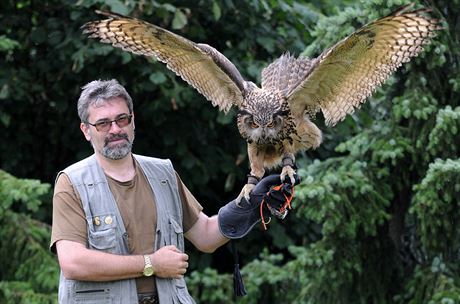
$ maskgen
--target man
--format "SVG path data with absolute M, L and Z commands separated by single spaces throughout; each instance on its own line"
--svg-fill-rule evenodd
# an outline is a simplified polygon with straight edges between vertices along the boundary
M 219 216 L 209 217 L 202 212 L 202 208 L 177 175 L 169 160 L 163 160 L 132 154 L 131 150 L 135 135 L 135 119 L 132 100 L 126 91 L 116 80 L 104 81 L 97 80 L 84 86 L 78 102 L 78 113 L 81 120 L 80 129 L 94 149 L 94 154 L 60 172 L 56 180 L 53 201 L 53 218 L 51 250 L 57 254 L 61 270 L 59 293 L 59 303 L 194 303 L 188 292 L 183 276 L 188 268 L 188 257 L 184 252 L 184 236 L 201 251 L 210 253 L 227 242 L 231 238 L 243 237 L 259 219 L 257 214 L 262 196 L 254 196 L 246 203 L 249 208 L 237 208 L 233 202 L 222 208 Z M 263 180 L 259 183 L 267 190 L 276 182 Z M 244 223 L 239 222 L 240 217 Z

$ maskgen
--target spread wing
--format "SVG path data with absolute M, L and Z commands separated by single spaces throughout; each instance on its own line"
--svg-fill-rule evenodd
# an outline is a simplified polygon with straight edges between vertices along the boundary
M 430 9 L 423 9 L 408 11 L 408 5 L 385 17 L 377 20 L 366 25 L 321 54 L 314 62 L 314 66 L 299 85 L 289 93 L 288 100 L 291 111 L 294 115 L 302 115 L 306 111 L 322 111 L 327 125 L 332 126 L 344 119 L 346 115 L 354 112 L 355 108 L 359 107 L 397 68 L 419 54 L 422 50 L 422 46 L 430 42 L 430 38 L 435 36 L 435 32 L 440 29 L 439 20 L 433 18 L 426 14 Z
M 233 104 L 239 107 L 243 103 L 244 81 L 241 75 L 234 65 L 223 55 L 209 45 L 195 43 L 162 28 L 137 19 L 108 12 L 95 11 L 99 14 L 109 17 L 109 19 L 89 22 L 82 26 L 83 32 L 93 38 L 100 38 L 100 41 L 136 54 L 155 57 L 197 90 L 221 110 L 227 112 Z

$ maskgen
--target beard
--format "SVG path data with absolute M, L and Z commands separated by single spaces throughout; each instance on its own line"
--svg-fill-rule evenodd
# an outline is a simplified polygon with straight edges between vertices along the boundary
M 132 142 L 130 141 L 127 134 L 118 134 L 105 138 L 104 142 L 104 146 L 102 149 L 102 155 L 109 159 L 116 160 L 122 159 L 127 156 L 131 152 L 134 139 L 134 134 Z M 124 141 L 120 143 L 110 145 L 111 142 L 119 139 L 123 139 Z

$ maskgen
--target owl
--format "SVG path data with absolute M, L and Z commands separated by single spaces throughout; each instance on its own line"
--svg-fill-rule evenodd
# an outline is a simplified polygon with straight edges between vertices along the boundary
M 281 166 L 280 180 L 290 179 L 294 184 L 295 166 L 295 156 L 299 151 L 318 148 L 322 141 L 322 132 L 312 121 L 315 113 L 322 111 L 326 126 L 333 126 L 353 112 L 399 67 L 418 55 L 441 28 L 439 20 L 432 17 L 428 8 L 413 10 L 411 5 L 407 5 L 382 18 L 369 23 L 321 53 L 317 58 L 297 57 L 284 53 L 261 71 L 261 87 L 250 81 L 245 80 L 233 63 L 213 47 L 206 44 L 196 43 L 158 26 L 133 18 L 109 12 L 95 11 L 109 19 L 89 22 L 82 26 L 83 32 L 91 37 L 135 54 L 153 56 L 193 87 L 215 106 L 226 113 L 232 107 L 237 107 L 237 126 L 242 137 L 246 140 L 250 169 L 247 182 L 237 199 L 248 198 L 252 189 L 264 175 L 266 170 Z

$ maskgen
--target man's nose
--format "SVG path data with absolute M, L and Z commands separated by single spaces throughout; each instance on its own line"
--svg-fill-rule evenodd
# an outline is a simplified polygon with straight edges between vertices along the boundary
M 118 126 L 117 122 L 116 121 L 112 121 L 110 127 L 109 132 L 112 133 L 118 133 L 122 128 Z

